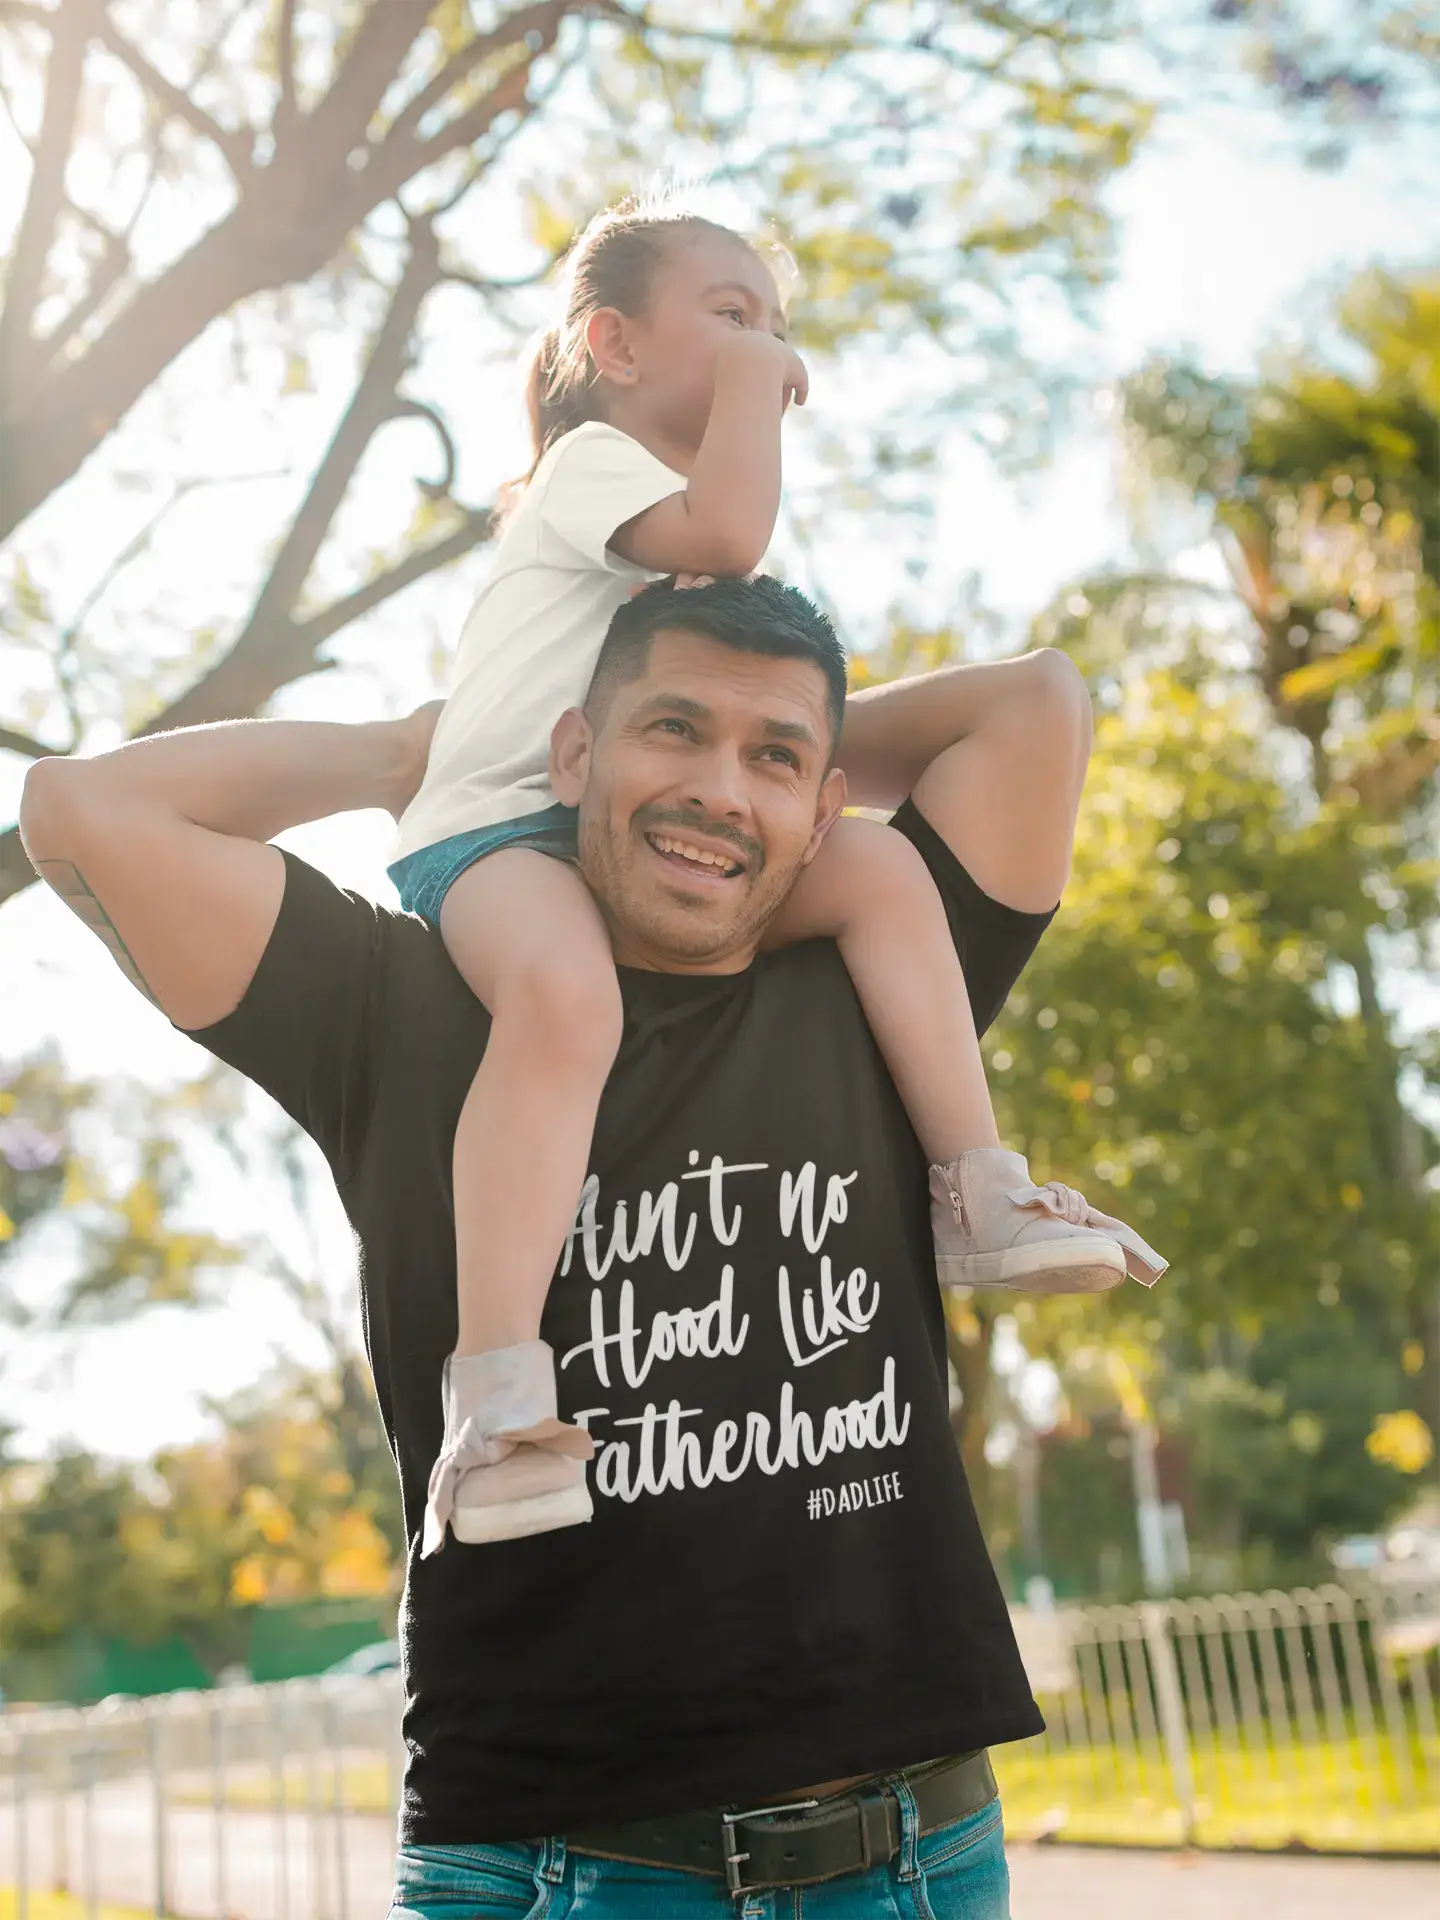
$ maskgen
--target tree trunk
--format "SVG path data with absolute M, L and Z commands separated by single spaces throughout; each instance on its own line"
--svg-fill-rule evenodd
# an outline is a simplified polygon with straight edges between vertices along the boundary
M 960 1406 L 952 1412 L 951 1423 L 982 1528 L 988 1527 L 990 1494 L 989 1469 L 984 1450 L 989 1428 L 989 1411 L 992 1383 L 990 1363 L 996 1313 L 995 1308 L 972 1299 L 969 1306 L 975 1327 L 962 1334 L 947 1320 L 947 1351 L 958 1380 L 962 1397 Z

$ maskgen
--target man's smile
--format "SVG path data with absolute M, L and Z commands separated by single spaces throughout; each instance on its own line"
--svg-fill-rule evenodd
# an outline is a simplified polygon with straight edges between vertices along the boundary
M 668 829 L 653 828 L 644 832 L 644 839 L 653 852 L 670 865 L 701 881 L 722 881 L 735 879 L 744 874 L 748 864 L 732 845 L 685 833 L 680 834 Z

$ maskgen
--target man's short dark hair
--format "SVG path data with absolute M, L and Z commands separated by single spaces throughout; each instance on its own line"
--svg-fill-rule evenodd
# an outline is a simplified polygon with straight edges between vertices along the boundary
M 653 583 L 618 608 L 606 633 L 585 703 L 587 712 L 598 719 L 618 687 L 639 677 L 646 669 L 654 634 L 669 630 L 692 633 L 741 652 L 813 662 L 825 678 L 833 747 L 841 732 L 846 691 L 845 653 L 830 620 L 804 594 L 767 575 L 750 578 L 724 578 L 702 587 L 679 590 L 668 580 Z

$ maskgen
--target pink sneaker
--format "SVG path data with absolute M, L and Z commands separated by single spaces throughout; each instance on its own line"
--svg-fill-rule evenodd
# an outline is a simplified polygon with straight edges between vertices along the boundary
M 449 1357 L 444 1371 L 445 1438 L 429 1482 L 422 1543 L 422 1558 L 442 1547 L 447 1524 L 459 1541 L 474 1544 L 519 1537 L 590 1521 L 593 1511 L 583 1464 L 594 1455 L 594 1441 L 587 1431 L 558 1418 L 553 1350 L 538 1340 L 481 1354 Z
M 1154 1284 L 1169 1264 L 1127 1225 L 1091 1207 L 1081 1194 L 1055 1181 L 1035 1187 L 1023 1155 L 999 1148 L 971 1150 L 948 1165 L 929 1169 L 937 1271 L 941 1286 L 998 1287 L 1036 1293 L 1095 1293 L 1117 1286 L 1128 1275 L 1147 1287 Z

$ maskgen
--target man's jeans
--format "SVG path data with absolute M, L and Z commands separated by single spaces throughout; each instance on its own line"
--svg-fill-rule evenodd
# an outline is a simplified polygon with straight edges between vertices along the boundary
M 716 1877 L 624 1863 L 568 1852 L 563 1840 L 402 1849 L 397 1859 L 397 1886 L 389 1920 L 1010 1920 L 1009 1891 L 999 1798 L 971 1815 L 922 1837 L 918 1834 L 913 1803 L 903 1783 L 897 1789 L 902 1809 L 902 1844 L 890 1863 L 806 1888 L 755 1892 L 735 1898 Z

